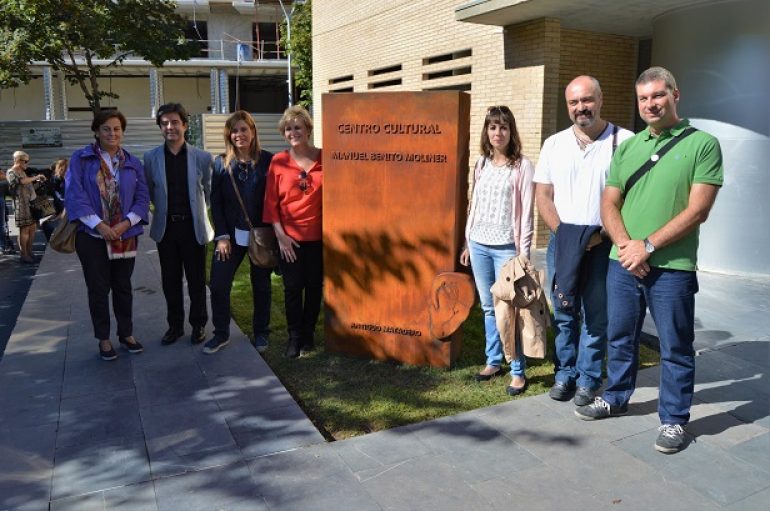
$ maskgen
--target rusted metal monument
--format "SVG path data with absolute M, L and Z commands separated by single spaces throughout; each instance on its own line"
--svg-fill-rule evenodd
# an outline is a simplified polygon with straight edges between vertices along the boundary
M 410 364 L 449 367 L 460 351 L 462 338 L 458 329 L 466 318 L 475 298 L 471 277 L 457 272 L 467 206 L 467 189 L 470 97 L 458 91 L 428 92 L 358 93 L 327 94 L 323 96 L 324 242 L 325 345 L 330 351 L 384 360 L 394 360 Z

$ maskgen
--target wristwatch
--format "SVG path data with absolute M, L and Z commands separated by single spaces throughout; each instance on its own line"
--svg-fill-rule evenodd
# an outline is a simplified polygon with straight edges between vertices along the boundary
M 643 239 L 645 250 L 648 254 L 652 254 L 656 249 L 656 247 L 652 244 L 648 238 Z

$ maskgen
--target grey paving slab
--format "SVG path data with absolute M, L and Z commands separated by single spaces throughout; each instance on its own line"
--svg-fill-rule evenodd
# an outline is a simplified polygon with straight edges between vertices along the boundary
M 536 396 L 529 398 L 513 400 L 502 404 L 459 415 L 458 418 L 467 417 L 476 419 L 503 433 L 519 430 L 525 423 L 528 427 L 535 428 L 541 424 L 560 418 L 564 416 L 564 410 L 573 409 L 568 403 L 558 403 L 563 406 L 552 406 L 549 399 L 545 396 Z
M 146 483 L 134 484 L 108 490 L 55 500 L 50 503 L 50 511 L 159 511 L 156 501 L 155 488 L 152 482 Z
M 762 352 L 765 340 L 741 344 L 747 346 L 758 344 L 757 348 L 745 348 L 734 346 L 722 350 L 705 353 L 696 359 L 696 384 L 694 397 L 697 401 L 714 405 L 741 421 L 754 424 L 766 428 L 770 428 L 770 381 L 768 377 L 768 363 L 760 356 L 748 361 L 744 359 Z
M 720 350 L 722 353 L 727 354 L 740 359 L 751 364 L 758 365 L 766 369 L 770 369 L 770 336 L 767 335 L 758 339 L 754 342 L 744 343 L 740 343 L 725 347 Z
M 615 485 L 593 495 L 599 509 L 609 511 L 627 510 L 640 511 L 669 511 L 673 509 L 677 511 L 717 511 L 723 509 L 720 505 L 700 494 L 673 478 L 656 476 L 642 479 L 629 483 Z
M 59 394 L 61 390 L 64 356 L 45 354 L 10 354 L 5 357 L 0 365 L 0 388 L 8 390 L 10 394 L 21 393 L 28 395 Z
M 754 466 L 759 470 L 770 471 L 770 459 L 767 454 L 770 453 L 770 432 L 767 432 L 749 439 L 744 442 L 731 446 L 728 450 L 728 452 L 750 466 Z
M 259 409 L 267 409 L 287 406 L 296 403 L 273 373 L 266 373 L 255 366 L 256 364 L 250 363 L 239 370 L 235 368 L 225 375 L 209 374 L 209 368 L 204 367 L 210 391 L 210 397 L 217 401 L 223 409 L 232 409 L 237 410 L 246 407 L 253 411 Z
M 252 475 L 270 510 L 318 510 L 345 509 L 366 511 L 385 509 L 372 500 L 372 496 L 364 489 L 365 483 L 360 483 L 339 456 L 324 446 L 314 446 L 304 449 L 299 449 L 259 458 L 248 462 Z
M 558 470 L 563 478 L 579 481 L 585 491 L 596 492 L 613 485 L 631 483 L 637 479 L 654 476 L 655 472 L 653 468 L 615 447 L 611 442 L 612 436 L 597 435 L 590 431 L 590 424 L 576 418 L 556 421 L 542 425 L 535 430 L 525 431 L 518 435 L 512 437 L 516 443 L 528 451 L 548 466 Z M 604 467 L 612 467 L 612 470 L 605 470 Z
M 221 511 L 266 511 L 270 509 L 265 504 L 259 488 L 255 483 L 247 466 L 242 461 L 231 465 L 188 473 L 183 475 L 159 479 L 155 481 L 156 498 L 159 511 Z
M 144 440 L 120 437 L 116 437 L 104 442 L 62 446 L 56 449 L 52 488 L 52 499 L 75 496 L 151 480 L 149 461 Z
M 768 504 L 770 501 L 770 488 L 765 489 L 750 495 L 744 499 L 722 508 L 723 509 L 729 511 L 766 511 Z
M 605 420 L 591 421 L 585 421 L 575 416 L 572 406 L 572 414 L 567 423 L 570 430 L 582 434 L 587 434 L 605 441 L 613 441 L 654 429 L 660 425 L 657 413 L 657 400 L 640 402 L 635 400 L 640 399 L 635 395 L 629 405 L 629 414 Z
M 141 413 L 153 477 L 169 476 L 216 466 L 231 464 L 241 459 L 241 453 L 236 444 L 218 406 L 210 400 L 204 401 L 190 399 L 169 405 L 159 405 L 141 408 Z
M 497 477 L 472 485 L 472 488 L 484 499 L 480 502 L 489 502 L 489 509 L 500 511 L 510 511 L 519 507 L 525 508 L 529 511 L 552 511 L 556 509 L 592 510 L 602 509 L 591 491 L 587 491 L 578 481 L 565 479 L 558 469 L 541 464 L 509 475 L 493 469 Z M 470 509 L 483 509 L 480 505 Z M 554 485 L 554 481 L 559 481 L 558 485 Z
M 134 391 L 132 360 L 128 357 L 120 357 L 117 361 L 107 364 L 97 359 L 97 345 L 94 341 L 89 356 L 85 358 L 68 358 L 66 362 L 63 379 L 62 398 L 66 399 L 84 396 L 88 396 L 92 399 L 103 395 L 126 390 Z
M 36 365 L 41 365 L 45 363 L 52 367 L 62 364 L 65 354 L 66 336 L 55 335 L 42 337 L 38 337 L 39 333 L 29 332 L 24 330 L 31 322 L 19 320 L 5 350 L 4 359 L 9 358 L 18 367 L 23 367 L 29 364 Z M 14 355 L 19 355 L 19 358 L 11 359 Z
M 496 476 L 498 470 L 508 474 L 542 463 L 539 459 L 515 443 L 509 436 L 467 414 L 446 420 L 429 422 L 415 429 L 415 434 L 420 441 L 428 447 L 435 457 L 451 466 L 463 480 L 470 484 L 479 482 Z M 495 470 L 489 469 L 495 466 Z
M 447 459 L 441 455 L 429 455 L 402 462 L 396 465 L 380 469 L 368 470 L 357 474 L 366 490 L 384 510 L 401 510 L 414 509 L 416 505 L 422 510 L 436 510 L 485 509 L 490 507 L 490 502 L 470 485 Z
M 200 350 L 201 346 L 192 346 L 188 337 L 183 337 L 173 344 L 168 346 L 160 345 L 160 339 L 165 331 L 140 337 L 145 349 L 143 356 L 132 357 L 131 361 L 133 369 L 157 373 L 165 373 L 177 371 L 181 368 L 193 368 L 200 371 L 200 368 L 196 368 L 198 357 L 196 352 Z
M 235 413 L 229 411 L 225 413 L 227 423 L 237 444 L 246 458 L 250 458 L 325 442 L 324 438 L 313 425 L 296 403 L 282 407 L 265 409 L 258 405 L 253 410 L 241 409 Z
M 766 372 L 769 367 L 746 361 L 721 351 L 711 351 L 696 358 L 696 384 L 719 382 L 723 384 L 728 384 L 732 387 L 747 386 L 757 393 L 770 395 L 770 383 Z
M 770 472 L 761 471 L 730 454 L 724 450 L 704 442 L 695 442 L 689 445 L 687 449 L 672 456 L 663 455 L 653 450 L 655 435 L 643 433 L 634 437 L 628 437 L 614 444 L 664 476 L 677 481 L 721 505 L 728 505 L 743 499 L 747 496 L 770 486 Z
M 361 436 L 331 443 L 329 449 L 337 453 L 353 472 L 359 472 L 365 470 L 394 465 L 400 462 L 432 453 L 432 449 L 420 440 L 415 427 L 402 427 Z
M 54 447 L 56 435 L 56 424 L 49 424 L 41 426 L 12 429 L 0 427 L 0 509 L 37 510 L 46 509 L 50 497 Z
M 184 366 L 180 370 L 172 371 L 160 371 L 144 367 L 137 368 L 134 372 L 134 381 L 139 402 L 142 407 L 155 405 L 170 404 L 189 399 L 211 400 L 209 389 L 205 378 L 197 366 Z
M 709 404 L 695 402 L 691 408 L 691 416 L 687 428 L 688 432 L 702 441 L 716 445 L 726 449 L 745 442 L 755 437 L 763 435 L 769 432 L 767 428 L 756 423 L 744 421 L 738 418 L 729 410 L 725 410 L 721 407 Z
M 0 428 L 20 428 L 45 424 L 54 424 L 58 421 L 59 407 L 59 402 L 61 395 L 61 376 L 56 380 L 53 373 L 37 373 L 32 370 L 5 370 L 3 383 L 0 387 Z
M 59 427 L 56 444 L 58 449 L 68 446 L 84 445 L 118 439 L 143 441 L 144 434 L 139 414 L 139 408 L 134 389 L 114 391 L 110 396 L 100 397 L 96 399 L 92 396 L 81 396 L 61 400 L 60 406 Z

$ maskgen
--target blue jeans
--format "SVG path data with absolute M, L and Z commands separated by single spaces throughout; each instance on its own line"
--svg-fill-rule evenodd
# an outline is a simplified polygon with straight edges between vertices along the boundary
M 516 255 L 515 244 L 496 246 L 480 244 L 469 240 L 469 250 L 474 278 L 479 295 L 481 306 L 484 313 L 486 365 L 500 368 L 503 362 L 503 349 L 499 331 L 496 324 L 492 293 L 490 289 L 499 275 L 503 265 Z M 519 343 L 516 347 L 518 358 L 511 362 L 511 375 L 524 377 L 526 362 Z
M 612 245 L 608 239 L 586 252 L 581 268 L 580 287 L 577 291 L 574 312 L 565 311 L 554 307 L 554 316 L 555 341 L 554 362 L 555 380 L 569 385 L 575 384 L 596 391 L 601 385 L 602 362 L 605 355 L 607 343 L 607 308 L 606 281 L 609 251 Z M 554 270 L 554 236 L 552 233 L 547 252 L 548 282 L 548 294 L 552 289 Z
M 618 406 L 628 402 L 635 388 L 638 363 L 639 338 L 644 317 L 648 306 L 656 327 L 660 341 L 661 372 L 658 411 L 661 424 L 687 424 L 693 395 L 695 367 L 694 338 L 694 297 L 698 290 L 697 274 L 693 271 L 669 270 L 653 267 L 645 278 L 639 280 L 622 267 L 618 261 L 612 260 L 609 266 L 607 289 L 609 303 L 607 382 L 604 398 L 610 405 Z

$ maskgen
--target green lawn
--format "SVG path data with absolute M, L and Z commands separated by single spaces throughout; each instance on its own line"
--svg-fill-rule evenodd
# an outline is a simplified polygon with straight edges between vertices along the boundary
M 355 359 L 328 353 L 323 348 L 323 322 L 321 318 L 316 329 L 316 352 L 293 361 L 282 356 L 287 342 L 281 277 L 273 275 L 272 285 L 273 293 L 270 346 L 265 355 L 266 361 L 321 432 L 329 439 L 341 439 L 407 424 L 423 421 L 496 404 L 511 400 L 505 390 L 511 379 L 507 376 L 478 384 L 471 378 L 484 364 L 484 342 L 482 313 L 477 304 L 464 326 L 463 350 L 452 370 L 417 367 L 393 363 Z M 252 301 L 247 266 L 245 259 L 238 272 L 233 286 L 232 313 L 241 330 L 251 338 L 251 321 Z M 529 387 L 524 397 L 547 392 L 553 382 L 553 366 L 551 359 L 552 337 L 547 358 L 543 360 L 529 359 L 527 371 Z M 644 367 L 655 365 L 659 362 L 658 353 L 643 346 L 641 360 Z

